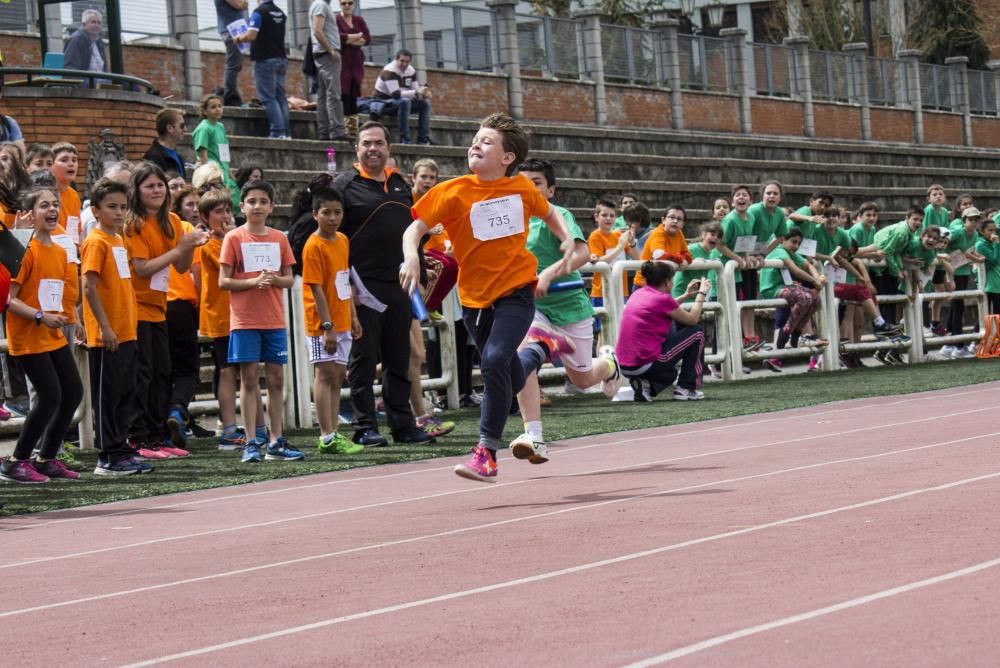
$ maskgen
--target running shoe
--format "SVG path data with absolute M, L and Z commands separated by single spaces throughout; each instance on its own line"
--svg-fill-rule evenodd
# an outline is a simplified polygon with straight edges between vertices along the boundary
M 873 325 L 874 335 L 879 338 L 896 336 L 902 333 L 902 326 L 888 322 L 885 322 L 881 325 Z
M 104 461 L 99 458 L 96 466 L 94 470 L 94 474 L 100 476 L 115 476 L 113 477 L 132 475 L 141 473 L 140 466 L 150 466 L 130 458 L 126 458 L 116 462 Z
M 782 362 L 780 358 L 770 358 L 763 361 L 763 366 L 776 373 L 781 373 L 783 369 L 782 366 Z
M 25 398 L 16 398 L 8 399 L 3 402 L 3 408 L 14 417 L 26 417 L 30 409 L 30 404 L 28 398 L 24 397 Z
M 886 359 L 886 351 L 883 350 L 879 350 L 874 353 L 873 358 L 877 361 L 883 364 L 889 365 L 890 364 Z
M 261 445 L 258 441 L 254 440 L 246 443 L 242 451 L 241 460 L 242 463 L 258 463 L 262 461 L 261 449 Z
M 695 401 L 704 399 L 704 393 L 698 389 L 692 390 L 680 387 L 675 387 L 673 390 L 673 400 L 678 401 Z
M 179 409 L 172 409 L 168 415 L 166 422 L 167 427 L 171 437 L 171 443 L 183 447 L 186 443 L 186 422 Z
M 361 453 L 365 450 L 364 446 L 359 444 L 355 443 L 341 434 L 335 433 L 329 441 L 324 441 L 321 435 L 318 439 L 317 450 L 322 454 L 333 454 L 352 455 Z
M 77 447 L 68 442 L 64 442 L 63 447 L 55 458 L 60 461 L 63 465 L 71 471 L 79 473 L 85 468 L 85 464 L 77 459 L 71 451 Z
M 952 345 L 945 345 L 939 350 L 940 354 L 946 358 L 955 358 L 958 348 Z
M 621 372 L 619 363 L 617 359 L 616 352 L 612 346 L 606 345 L 600 348 L 598 352 L 598 357 L 609 361 L 612 368 L 612 372 L 611 376 L 601 382 L 601 389 L 603 393 L 608 399 L 612 399 L 616 394 L 621 384 Z
M 575 351 L 575 346 L 572 340 L 544 324 L 540 323 L 534 323 L 529 329 L 527 333 L 527 339 L 541 343 L 547 347 L 550 357 L 553 361 L 559 358 L 564 353 L 569 354 Z
M 223 451 L 231 451 L 241 449 L 245 446 L 246 442 L 245 433 L 241 433 L 240 431 L 236 431 L 231 436 L 226 436 L 224 432 L 218 439 L 218 450 Z
M 68 481 L 75 481 L 80 479 L 79 473 L 71 470 L 62 462 L 58 458 L 44 462 L 34 461 L 33 465 L 36 471 L 40 474 L 47 477 L 51 480 Z
M 190 456 L 190 452 L 183 448 L 175 446 L 172 441 L 168 440 L 169 441 L 158 442 L 157 446 L 160 451 L 165 452 L 175 458 L 182 458 Z
M 743 338 L 743 348 L 744 352 L 752 352 L 756 350 L 761 347 L 762 343 L 762 339 L 758 336 L 748 336 Z
M 514 457 L 518 459 L 526 459 L 533 464 L 541 464 L 549 461 L 547 447 L 544 442 L 534 440 L 531 435 L 527 433 L 523 433 L 510 443 L 511 452 Z
M 39 484 L 49 482 L 49 477 L 38 472 L 34 467 L 30 461 L 17 461 L 6 459 L 0 466 L 0 480 L 8 482 L 23 484 Z
M 932 326 L 931 330 L 934 336 L 947 336 L 948 332 L 947 328 L 940 324 L 936 326 Z
M 12 413 L 7 410 L 0 404 L 0 421 L 5 421 L 10 419 L 13 417 Z
M 430 436 L 435 438 L 446 435 L 454 430 L 457 425 L 452 421 L 443 421 L 432 414 L 427 414 L 416 418 L 416 427 L 422 430 Z
M 905 362 L 900 355 L 896 350 L 891 350 L 886 353 L 886 359 L 889 364 L 894 366 L 897 365 L 904 365 Z
M 710 375 L 714 378 L 722 378 L 723 376 L 720 366 L 716 364 L 708 364 L 708 368 Z
M 265 459 L 270 460 L 293 461 L 304 460 L 304 453 L 291 447 L 285 438 L 282 436 L 277 438 L 275 442 L 267 446 L 266 451 Z
M 138 442 L 130 442 L 130 447 L 136 456 L 140 457 L 147 460 L 158 460 L 176 458 L 176 456 L 160 449 L 158 443 L 152 442 L 136 441 Z
M 495 459 L 486 446 L 480 443 L 471 450 L 472 456 L 468 461 L 455 467 L 454 472 L 461 477 L 482 482 L 492 483 L 496 481 L 498 474 L 498 468 Z
M 649 381 L 643 378 L 634 377 L 630 379 L 630 385 L 634 391 L 633 400 L 636 402 L 652 402 L 654 398 L 651 385 Z
M 807 372 L 815 372 L 820 370 L 820 358 L 814 355 L 809 358 L 809 363 L 808 367 Z

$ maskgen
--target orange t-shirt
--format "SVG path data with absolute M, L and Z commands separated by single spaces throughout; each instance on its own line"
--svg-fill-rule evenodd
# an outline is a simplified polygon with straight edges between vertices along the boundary
M 12 229 L 16 221 L 16 211 L 10 211 L 0 203 L 0 220 L 6 228 Z
M 63 300 L 63 312 L 67 319 L 67 324 L 77 323 L 77 307 L 80 298 L 79 257 L 79 248 L 67 231 L 61 225 L 57 225 L 51 236 L 53 242 L 61 246 L 67 253 L 68 270 L 66 283 L 64 287 Z
M 215 338 L 228 337 L 230 330 L 230 292 L 219 287 L 221 240 L 213 235 L 205 245 L 196 250 L 196 257 L 201 267 L 200 332 L 208 337 Z
M 155 217 L 146 217 L 141 230 L 126 235 L 124 240 L 129 253 L 130 262 L 135 259 L 148 260 L 155 259 L 176 247 L 184 233 L 180 219 L 173 213 L 168 214 L 173 233 L 173 239 L 166 238 Z M 146 322 L 164 322 L 166 318 L 166 306 L 170 267 L 168 266 L 151 276 L 139 277 L 132 267 L 132 285 L 136 296 L 138 320 Z
M 79 245 L 81 232 L 81 213 L 82 207 L 80 198 L 74 187 L 69 187 L 59 192 L 60 204 L 58 223 L 76 244 Z
M 613 231 L 605 233 L 598 228 L 592 232 L 588 238 L 588 245 L 590 253 L 599 257 L 603 256 L 618 245 L 621 235 L 621 231 Z M 596 298 L 602 298 L 603 292 L 602 276 L 598 273 L 593 273 L 591 297 Z M 624 278 L 623 286 L 627 286 L 627 278 Z M 627 295 L 627 290 L 622 293 Z
M 97 273 L 97 294 L 112 329 L 120 342 L 134 341 L 137 337 L 137 309 L 130 268 L 124 242 L 118 234 L 110 235 L 97 226 L 87 235 L 81 248 L 82 270 L 84 277 L 88 273 Z M 88 301 L 85 297 L 83 307 L 84 323 L 89 347 L 103 347 L 104 343 L 101 337 L 100 327 Z
M 284 329 L 286 325 L 282 289 L 273 287 L 267 291 L 254 288 L 230 293 L 230 330 L 257 329 L 261 330 Z M 266 252 L 277 252 L 281 268 L 275 272 L 281 274 L 285 267 L 295 265 L 295 259 L 286 236 L 279 231 L 267 227 L 262 234 L 254 234 L 244 225 L 228 232 L 223 240 L 219 263 L 232 267 L 232 278 L 241 279 L 254 278 L 260 275 L 261 270 L 246 271 L 246 260 L 244 252 L 247 244 L 276 244 L 277 248 L 270 247 Z
M 334 331 L 339 333 L 351 331 L 351 313 L 350 309 L 351 291 L 349 283 L 349 241 L 344 234 L 337 232 L 335 239 L 324 239 L 315 233 L 310 236 L 304 246 L 302 262 L 303 296 L 306 332 L 310 336 L 318 336 L 323 333 L 320 327 L 321 321 L 310 285 L 317 285 L 322 288 L 327 302 Z M 341 284 L 341 291 L 337 289 L 338 277 Z
M 171 265 L 169 269 L 169 273 L 167 301 L 187 301 L 196 307 L 198 304 L 198 294 L 191 271 L 181 274 Z M 195 230 L 189 222 L 181 220 L 181 225 L 185 235 Z M 198 262 L 197 249 L 191 267 L 193 268 Z
M 685 263 L 691 263 L 693 258 L 688 248 L 687 241 L 682 232 L 667 233 L 664 226 L 660 225 L 650 232 L 645 243 L 640 256 L 641 261 L 655 260 L 662 261 L 671 261 L 678 264 Z M 634 277 L 634 286 L 641 287 L 645 285 L 645 280 L 640 270 Z
M 412 207 L 413 216 L 422 219 L 429 228 L 442 223 L 452 243 L 454 255 L 459 265 L 458 284 L 459 297 L 463 306 L 476 309 L 490 307 L 496 300 L 536 281 L 537 259 L 526 247 L 530 217 L 544 218 L 551 206 L 529 179 L 520 174 L 491 181 L 482 181 L 475 175 L 468 175 L 437 184 Z
M 17 297 L 31 308 L 48 312 L 63 313 L 63 303 L 60 299 L 57 309 L 42 309 L 39 294 L 39 290 L 43 280 L 61 281 L 64 289 L 71 269 L 75 270 L 75 266 L 67 263 L 65 250 L 57 244 L 44 245 L 37 239 L 31 241 L 23 257 L 19 272 L 12 282 L 20 286 Z M 10 354 L 16 356 L 39 354 L 56 350 L 68 344 L 62 328 L 51 328 L 43 324 L 36 324 L 33 318 L 23 318 L 12 313 L 7 316 L 7 335 Z

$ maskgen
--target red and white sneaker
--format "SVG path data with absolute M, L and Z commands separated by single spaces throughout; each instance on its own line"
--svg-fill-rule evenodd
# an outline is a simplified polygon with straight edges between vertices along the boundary
M 563 354 L 572 354 L 575 350 L 575 345 L 572 340 L 546 325 L 541 323 L 533 323 L 527 333 L 527 339 L 541 343 L 547 347 L 551 359 L 554 360 L 558 358 Z
M 496 481 L 498 473 L 498 468 L 494 456 L 484 444 L 479 444 L 471 450 L 472 456 L 467 462 L 457 465 L 454 470 L 457 475 L 461 477 L 482 482 L 492 483 Z

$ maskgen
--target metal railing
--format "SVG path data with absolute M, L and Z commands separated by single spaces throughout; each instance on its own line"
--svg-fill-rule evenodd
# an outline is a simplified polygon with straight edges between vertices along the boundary
M 923 108 L 936 110 L 951 111 L 957 107 L 953 99 L 954 86 L 952 80 L 952 69 L 946 66 L 923 63 L 919 64 L 922 104 Z
M 789 97 L 796 92 L 794 88 L 794 55 L 792 49 L 781 45 L 763 44 L 752 44 L 752 53 L 755 91 L 759 95 Z
M 822 100 L 849 102 L 852 98 L 852 93 L 855 89 L 854 78 L 849 55 L 845 53 L 813 50 L 809 50 L 810 70 L 813 97 Z
M 78 87 L 85 83 L 87 88 L 96 88 L 105 82 L 121 86 L 125 90 L 140 91 L 155 95 L 159 94 L 154 85 L 150 82 L 143 79 L 131 76 L 99 72 L 65 69 L 18 67 L 0 67 L 0 77 L 6 86 L 13 86 L 24 85 L 33 86 L 42 85 L 50 87 L 64 86 L 69 87 Z M 8 75 L 17 75 L 26 77 L 23 82 L 8 79 Z
M 998 87 L 1000 87 L 1000 78 L 996 71 L 969 70 L 969 100 L 971 112 L 975 114 L 992 115 L 1000 115 L 1000 104 L 998 104 Z
M 905 106 L 910 104 L 908 82 L 908 75 L 909 69 L 903 61 L 892 59 L 866 57 L 865 64 L 867 68 L 868 94 L 870 103 L 875 105 L 892 106 Z
M 733 87 L 733 81 L 730 48 L 730 42 L 725 39 L 699 36 L 679 35 L 678 45 L 682 87 L 688 89 L 721 92 L 730 92 Z
M 660 80 L 657 56 L 660 36 L 657 32 L 628 27 L 603 24 L 601 31 L 605 79 L 630 83 L 652 84 Z
M 531 70 L 539 70 L 550 76 L 577 78 L 581 75 L 580 65 L 582 49 L 580 24 L 574 20 L 549 17 L 526 17 L 518 16 L 517 31 L 520 67 Z

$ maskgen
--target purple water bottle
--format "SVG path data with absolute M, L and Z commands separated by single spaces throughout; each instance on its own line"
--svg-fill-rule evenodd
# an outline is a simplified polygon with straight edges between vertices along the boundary
M 336 173 L 337 169 L 336 154 L 336 149 L 330 146 L 327 150 L 327 170 L 328 174 L 333 175 Z

